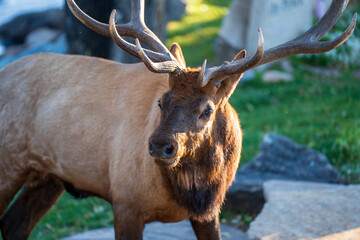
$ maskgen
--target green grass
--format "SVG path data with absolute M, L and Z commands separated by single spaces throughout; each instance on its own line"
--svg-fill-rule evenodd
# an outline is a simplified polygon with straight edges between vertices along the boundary
M 297 68 L 294 83 L 264 84 L 258 79 L 241 85 L 235 92 L 230 101 L 238 112 L 244 132 L 244 138 L 241 165 L 251 160 L 257 154 L 261 139 L 267 132 L 276 132 L 292 138 L 297 142 L 313 148 L 325 154 L 333 165 L 339 169 L 352 182 L 360 182 L 360 81 L 352 77 L 347 72 L 335 79 L 321 79 Z
M 66 193 L 65 193 L 53 208 L 36 227 L 33 232 L 30 239 L 52 240 L 63 237 L 79 232 L 91 229 L 95 229 L 113 226 L 113 216 L 110 204 L 98 198 L 91 198 L 79 200 L 75 200 L 73 197 Z
M 170 22 L 168 26 L 168 36 L 167 45 L 169 46 L 174 42 L 180 43 L 188 66 L 194 67 L 199 66 L 203 63 L 204 59 L 208 59 L 210 62 L 216 59 L 213 49 L 213 43 L 218 34 L 223 17 L 227 14 L 229 6 L 231 2 L 230 0 L 191 0 L 187 6 L 187 14 L 181 21 L 175 22 Z
M 337 167 L 351 182 L 360 183 L 360 81 L 352 77 L 347 66 L 343 74 L 336 79 L 322 79 L 305 71 L 302 64 L 303 58 L 292 57 L 292 61 L 296 69 L 295 82 L 280 84 L 265 84 L 261 82 L 259 73 L 254 81 L 243 84 L 236 90 L 230 101 L 239 113 L 244 134 L 243 151 L 240 166 L 251 160 L 257 154 L 261 139 L 267 132 L 276 132 L 292 138 L 297 142 L 313 148 L 325 154 L 333 165 Z M 169 24 L 169 34 L 168 45 L 175 41 L 180 43 L 189 66 L 199 66 L 206 57 L 210 61 L 215 59 L 213 48 L 214 39 L 217 35 L 223 17 L 227 12 L 227 8 L 232 1 L 211 0 L 191 0 L 189 6 L 187 15 L 180 22 L 173 22 Z M 349 22 L 353 11 L 360 9 L 356 3 L 352 10 L 346 12 L 344 16 L 335 27 L 335 31 L 343 31 Z M 334 58 L 330 58 L 333 65 L 342 65 L 334 62 Z M 337 51 L 342 52 L 346 47 L 340 47 Z M 326 57 L 321 57 L 322 61 L 326 61 Z
M 352 77 L 349 71 L 344 72 L 341 76 L 335 79 L 328 79 L 316 77 L 307 72 L 303 68 L 299 58 L 293 58 L 296 67 L 295 82 L 276 84 L 265 84 L 260 81 L 262 74 L 257 74 L 256 79 L 240 85 L 229 101 L 239 113 L 244 134 L 242 159 L 241 166 L 250 160 L 257 154 L 261 139 L 267 132 L 276 132 L 292 138 L 297 142 L 314 148 L 326 155 L 334 166 L 336 166 L 352 183 L 360 183 L 360 80 Z M 187 10 L 187 14 L 180 22 L 170 22 L 168 45 L 175 41 L 181 43 L 188 66 L 198 67 L 206 57 L 210 62 L 216 58 L 213 49 L 213 42 L 219 30 L 222 19 L 226 14 L 231 0 L 190 0 Z M 66 193 L 40 223 L 36 227 L 30 239 L 46 240 L 55 239 L 86 230 L 112 226 L 113 217 L 110 205 L 100 199 L 92 198 L 81 200 L 75 200 Z M 241 216 L 241 221 L 247 224 L 250 220 L 246 217 Z

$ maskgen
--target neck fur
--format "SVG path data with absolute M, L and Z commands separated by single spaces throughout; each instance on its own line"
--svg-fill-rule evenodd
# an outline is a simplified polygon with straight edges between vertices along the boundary
M 200 221 L 213 219 L 213 217 L 219 214 L 222 203 L 224 199 L 227 187 L 226 186 L 226 178 L 223 177 L 224 169 L 223 157 L 218 155 L 222 153 L 221 149 L 216 149 L 220 147 L 212 147 L 212 149 L 196 163 L 186 163 L 186 161 L 173 169 L 167 169 L 164 176 L 168 179 L 171 189 L 178 204 L 188 209 L 190 216 L 194 219 L 200 220 Z

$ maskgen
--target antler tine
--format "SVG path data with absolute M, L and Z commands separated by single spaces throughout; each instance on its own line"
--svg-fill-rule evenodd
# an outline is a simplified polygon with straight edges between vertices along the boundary
M 74 1 L 75 0 L 67 0 L 67 4 L 69 7 L 69 8 L 76 18 L 89 28 L 94 31 L 102 35 L 110 37 L 109 27 L 108 24 L 105 24 L 98 21 L 92 18 L 82 11 Z
M 139 0 L 141 1 L 132 1 L 131 4 L 131 22 L 135 24 L 136 26 L 138 23 L 139 27 L 143 27 L 145 25 L 144 16 L 145 13 L 144 12 L 145 7 L 144 4 L 145 4 L 143 0 Z
M 140 44 L 140 42 L 137 38 L 136 40 L 136 45 L 138 53 L 141 59 L 150 71 L 157 73 L 172 73 L 180 69 L 178 64 L 177 63 L 177 62 L 172 61 L 168 61 L 156 63 L 152 62 L 151 60 L 146 54 Z
M 322 18 L 312 27 L 308 31 L 296 38 L 281 45 L 272 48 L 264 52 L 263 48 L 263 44 L 262 36 L 260 37 L 261 30 L 259 30 L 259 44 L 257 52 L 253 58 L 243 58 L 231 63 L 226 62 L 219 67 L 212 68 L 206 71 L 204 78 L 201 85 L 204 86 L 212 79 L 216 79 L 217 82 L 221 82 L 225 77 L 227 75 L 238 74 L 255 67 L 286 57 L 298 54 L 309 53 L 322 53 L 327 52 L 343 44 L 350 37 L 354 30 L 356 25 L 357 15 L 355 12 L 351 23 L 347 29 L 336 39 L 325 42 L 319 42 L 322 37 L 331 29 L 342 15 L 348 4 L 349 0 L 333 0 L 328 10 Z
M 131 19 L 130 23 L 119 26 L 115 26 L 115 21 L 114 19 L 114 24 L 111 29 L 109 24 L 105 24 L 97 21 L 89 16 L 81 10 L 73 0 L 67 0 L 67 4 L 74 15 L 85 25 L 94 31 L 105 36 L 111 36 L 115 41 L 114 36 L 118 37 L 120 35 L 129 37 L 138 38 L 156 52 L 145 50 L 146 54 L 154 61 L 161 61 L 174 60 L 174 58 L 166 47 L 158 38 L 153 32 L 149 30 L 144 21 L 144 0 L 132 1 Z M 116 41 L 121 48 L 133 55 L 140 58 L 135 45 L 127 42 L 123 39 L 119 39 L 121 40 Z M 112 18 L 115 19 L 116 11 L 113 11 Z M 115 29 L 117 30 L 118 34 L 114 34 Z
M 230 75 L 239 74 L 245 72 L 245 71 L 254 67 L 260 62 L 264 54 L 264 40 L 263 33 L 260 27 L 258 30 L 258 47 L 256 52 L 254 56 L 250 57 L 243 58 L 230 63 L 226 61 L 222 66 L 212 68 L 206 71 L 202 81 L 200 81 L 202 87 L 206 85 L 211 81 L 216 87 L 220 87 L 221 82 L 224 78 L 225 75 Z M 216 82 L 211 80 L 216 78 Z
M 200 73 L 197 80 L 199 85 L 202 87 L 204 87 L 208 82 L 209 81 L 205 82 L 203 82 L 207 80 L 203 77 L 205 77 L 207 62 L 207 59 L 205 59 L 202 65 Z
M 333 0 L 328 10 L 322 18 L 311 28 L 306 32 L 293 40 L 287 42 L 281 45 L 277 46 L 265 51 L 263 59 L 259 62 L 258 66 L 280 59 L 286 57 L 298 54 L 318 53 L 322 53 L 330 51 L 334 49 L 342 44 L 347 41 L 355 29 L 357 17 L 356 12 L 353 16 L 352 21 L 348 28 L 336 39 L 325 42 L 319 42 L 324 35 L 331 30 L 331 29 L 339 19 L 348 5 L 349 0 Z
M 240 59 L 231 63 L 224 65 L 224 70 L 227 75 L 242 73 L 249 69 L 250 69 L 256 66 L 261 60 L 264 54 L 264 39 L 263 34 L 261 28 L 259 28 L 258 31 L 258 46 L 257 51 L 253 57 Z
M 125 41 L 119 34 L 117 30 L 117 28 L 115 20 L 116 10 L 113 10 L 110 16 L 109 22 L 109 26 L 110 34 L 115 43 L 121 48 L 123 49 L 132 55 L 141 59 L 140 55 L 138 53 L 136 46 Z M 147 54 L 155 61 L 159 62 L 168 60 L 170 58 L 168 58 L 162 54 L 155 52 L 146 49 Z
M 336 23 L 342 15 L 346 8 L 348 4 L 349 0 L 333 0 L 328 10 L 318 22 L 307 31 L 304 35 L 304 37 L 307 36 L 312 36 L 315 41 L 318 41 L 324 37 L 326 33 L 330 31 L 331 29 Z

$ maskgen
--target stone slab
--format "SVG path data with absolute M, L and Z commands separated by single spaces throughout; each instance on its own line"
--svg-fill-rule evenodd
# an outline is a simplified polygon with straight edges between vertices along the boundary
M 143 238 L 145 240 L 196 240 L 196 238 L 189 221 L 183 221 L 183 222 L 167 224 L 156 222 L 146 225 Z M 90 231 L 62 239 L 63 240 L 114 240 L 114 228 L 108 228 L 106 229 L 102 229 Z M 221 226 L 222 240 L 248 240 L 247 235 L 243 232 L 237 229 L 227 225 L 222 224 Z
M 340 189 L 344 188 L 344 185 L 336 184 L 319 183 L 313 182 L 298 181 L 276 180 L 269 180 L 271 181 L 266 181 L 263 185 L 263 190 L 266 202 L 270 200 L 271 196 L 276 196 L 276 194 L 284 194 L 284 192 L 304 191 L 321 190 L 333 190 Z
M 339 233 L 326 236 L 314 239 L 317 240 L 359 240 L 360 238 L 360 228 L 357 228 L 353 229 Z M 305 240 L 304 238 L 303 240 Z
M 360 196 L 360 185 L 348 185 L 348 186 L 328 184 L 292 182 L 273 181 L 269 183 L 264 183 L 265 195 L 267 200 L 262 211 L 255 220 L 251 223 L 248 231 L 249 239 L 272 240 L 278 240 L 323 239 L 337 239 L 336 237 L 341 236 L 341 240 L 360 239 L 353 236 L 359 236 L 360 218 L 360 206 L 359 202 Z
M 265 39 L 265 48 L 267 49 L 285 42 L 295 37 L 304 32 L 311 27 L 312 21 L 313 7 L 316 0 L 233 0 L 229 13 L 224 20 L 219 34 L 221 38 L 235 49 L 239 50 L 245 48 L 249 54 L 253 54 L 257 48 L 258 37 L 257 30 L 261 26 Z
M 325 155 L 310 148 L 303 146 L 284 136 L 274 133 L 269 133 L 264 136 L 260 147 L 260 151 L 254 159 L 239 169 L 236 175 L 235 181 L 230 188 L 227 194 L 225 204 L 223 209 L 232 211 L 245 212 L 254 215 L 260 212 L 265 202 L 263 192 L 263 183 L 270 180 L 279 180 L 302 181 L 329 183 L 347 183 L 343 176 L 331 165 Z

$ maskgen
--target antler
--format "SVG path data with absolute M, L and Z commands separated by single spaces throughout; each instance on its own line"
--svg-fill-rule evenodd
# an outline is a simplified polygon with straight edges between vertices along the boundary
M 225 62 L 224 64 L 218 67 L 207 70 L 203 79 L 202 84 L 204 86 L 212 79 L 219 79 L 218 81 L 222 81 L 226 75 L 239 74 L 253 68 L 279 59 L 298 54 L 319 53 L 327 52 L 343 44 L 352 34 L 356 25 L 357 14 L 355 12 L 351 23 L 345 32 L 344 32 L 336 39 L 325 42 L 319 42 L 324 36 L 335 24 L 342 15 L 348 4 L 349 0 L 333 0 L 328 10 L 325 14 L 315 25 L 302 35 L 281 45 L 277 46 L 265 51 L 262 58 L 257 58 L 258 62 L 255 64 L 247 64 L 252 59 L 247 57 L 230 63 Z
M 206 72 L 203 73 L 204 77 L 200 81 L 200 86 L 205 87 L 210 80 L 215 86 L 220 87 L 221 82 L 226 75 L 231 75 L 245 72 L 245 71 L 254 67 L 260 62 L 263 57 L 264 53 L 264 40 L 262 32 L 260 28 L 258 30 L 258 46 L 257 51 L 253 57 L 249 58 L 242 58 L 232 62 L 231 63 L 227 62 L 220 66 L 209 69 L 205 71 L 204 69 L 204 63 L 202 70 Z M 216 82 L 211 79 L 216 79 Z
M 150 29 L 146 25 L 144 21 L 144 0 L 135 0 L 131 2 L 131 20 L 129 23 L 121 25 L 116 25 L 115 18 L 116 10 L 113 10 L 110 17 L 109 24 L 102 23 L 92 18 L 82 11 L 73 0 L 67 0 L 67 4 L 74 15 L 85 25 L 94 31 L 102 35 L 112 37 L 116 44 L 124 50 L 132 55 L 141 59 L 146 59 L 146 66 L 151 66 L 148 61 L 152 62 L 152 65 L 158 65 L 154 68 L 149 68 L 151 71 L 165 73 L 163 72 L 170 73 L 182 69 L 180 65 L 166 47 Z M 124 40 L 120 35 L 124 36 L 136 38 L 148 45 L 152 50 L 145 49 L 139 50 L 135 45 Z M 155 64 L 161 62 L 163 64 Z

